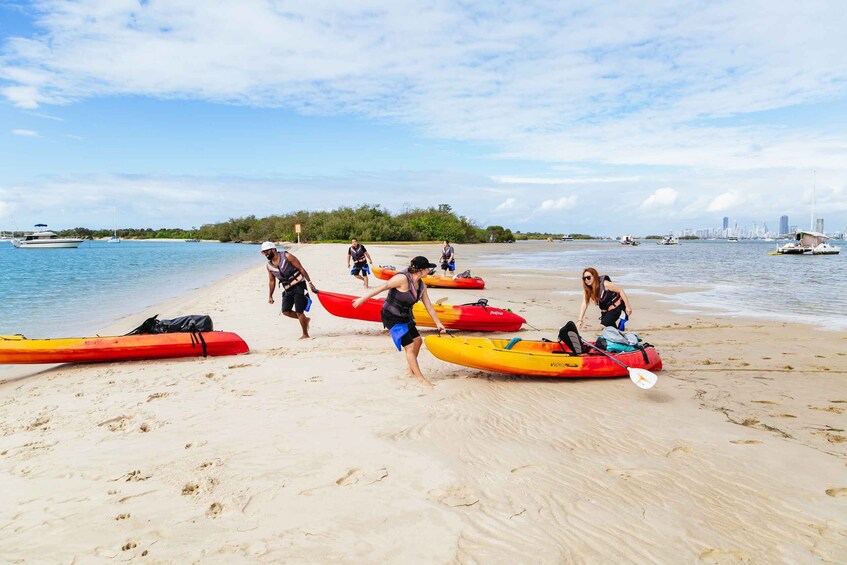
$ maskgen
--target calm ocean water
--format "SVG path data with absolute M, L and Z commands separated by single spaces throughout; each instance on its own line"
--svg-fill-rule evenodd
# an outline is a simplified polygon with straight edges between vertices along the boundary
M 100 241 L 86 241 L 77 249 L 17 249 L 7 242 L 0 242 L 0 335 L 21 333 L 31 338 L 90 335 L 116 318 L 164 301 L 248 267 L 262 262 L 256 246 L 239 244 L 134 241 L 124 241 L 116 245 Z
M 842 254 L 833 256 L 769 256 L 767 252 L 775 250 L 776 242 L 743 241 L 736 243 L 717 241 L 684 241 L 678 246 L 661 246 L 652 241 L 644 241 L 637 247 L 622 246 L 617 241 L 589 242 L 518 242 L 512 253 L 483 256 L 482 261 L 489 266 L 514 264 L 526 268 L 555 271 L 579 272 L 584 268 L 593 266 L 623 285 L 696 288 L 696 292 L 686 292 L 674 297 L 667 307 L 684 315 L 687 310 L 715 311 L 774 320 L 795 321 L 825 326 L 835 330 L 847 330 L 847 246 L 842 242 L 834 242 L 842 247 Z M 580 292 L 581 286 L 575 277 L 563 291 Z M 637 289 L 632 296 L 637 308 Z

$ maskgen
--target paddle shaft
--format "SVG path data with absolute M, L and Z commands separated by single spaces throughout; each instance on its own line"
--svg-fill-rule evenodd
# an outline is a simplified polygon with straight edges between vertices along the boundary
M 587 346 L 599 352 L 607 357 L 613 361 L 617 364 L 629 370 L 631 369 L 625 364 L 607 352 L 581 339 L 583 345 Z

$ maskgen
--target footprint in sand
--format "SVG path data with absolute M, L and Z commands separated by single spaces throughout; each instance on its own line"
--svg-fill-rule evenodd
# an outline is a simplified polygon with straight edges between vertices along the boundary
M 127 513 L 124 513 L 117 515 L 115 518 L 116 521 L 121 521 L 130 518 L 131 514 Z
M 122 551 L 128 551 L 136 548 L 137 546 L 137 542 L 133 541 L 129 541 L 123 546 L 121 547 Z
M 730 443 L 734 444 L 745 445 L 750 445 L 761 444 L 764 442 L 757 440 L 730 440 Z
M 187 496 L 196 494 L 199 490 L 199 485 L 192 483 L 186 483 L 183 487 L 181 493 L 183 496 Z
M 792 414 L 784 413 L 783 414 L 779 414 L 777 415 L 778 417 L 789 418 L 797 418 L 797 416 Z
M 164 398 L 169 396 L 169 392 L 158 392 L 149 395 L 146 401 L 148 403 L 155 399 Z
M 101 426 L 107 425 L 109 430 L 114 432 L 117 431 L 121 431 L 125 429 L 131 416 L 121 415 L 107 420 L 106 420 L 98 424 L 98 427 L 103 427 Z
M 677 446 L 670 450 L 665 456 L 668 457 L 675 455 L 680 455 L 684 454 L 693 453 L 694 450 L 692 448 L 685 446 Z
M 828 496 L 833 497 L 847 497 L 847 488 L 830 488 L 825 491 Z
M 437 489 L 428 492 L 429 499 L 443 504 L 449 507 L 469 507 L 479 503 L 478 497 L 474 495 L 473 491 L 467 487 L 463 486 L 454 486 L 443 489 Z
M 839 414 L 843 413 L 845 410 L 844 408 L 833 406 L 829 406 L 821 407 L 809 405 L 808 408 L 814 410 L 829 412 Z
M 649 471 L 644 469 L 628 468 L 622 468 L 618 469 L 614 468 L 608 468 L 604 470 L 607 474 L 616 475 L 624 479 L 625 480 L 633 477 L 637 477 L 645 475 L 649 473 Z
M 46 415 L 40 415 L 31 423 L 26 427 L 26 431 L 32 431 L 38 428 L 42 428 L 42 430 L 47 430 L 46 424 L 50 422 L 50 417 Z
M 207 516 L 214 519 L 220 515 L 223 509 L 223 505 L 217 502 L 213 502 L 210 506 L 206 513 Z
M 751 402 L 755 403 L 773 405 L 779 405 L 779 402 L 767 400 L 754 400 Z
M 381 481 L 389 475 L 385 468 L 380 468 L 369 472 L 365 472 L 359 468 L 349 468 L 345 474 L 334 482 L 339 486 L 352 486 L 360 483 L 366 485 Z

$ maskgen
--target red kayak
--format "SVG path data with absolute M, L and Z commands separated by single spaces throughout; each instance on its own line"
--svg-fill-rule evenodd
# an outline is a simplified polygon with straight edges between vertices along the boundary
M 447 277 L 435 275 L 423 276 L 423 281 L 428 287 L 443 288 L 468 289 L 482 289 L 486 286 L 483 279 L 478 277 L 458 278 Z M 373 273 L 377 278 L 388 280 L 400 271 L 381 267 L 374 267 L 371 268 Z
M 205 343 L 205 356 L 223 356 L 247 353 L 250 349 L 241 337 L 232 332 L 211 331 L 198 334 L 184 333 L 150 334 L 103 337 L 45 339 L 28 339 L 20 335 L 0 336 L 0 364 L 22 364 L 125 361 L 203 356 Z
M 485 305 L 455 305 L 434 303 L 433 307 L 440 320 L 446 328 L 473 331 L 500 332 L 517 331 L 527 321 L 522 317 L 510 311 Z M 376 322 L 381 322 L 381 310 L 385 299 L 370 299 L 357 308 L 353 308 L 351 302 L 358 297 L 350 295 L 321 291 L 316 294 L 324 308 L 332 314 L 339 317 Z M 435 327 L 434 322 L 421 302 L 413 306 L 413 314 L 416 324 L 426 327 Z

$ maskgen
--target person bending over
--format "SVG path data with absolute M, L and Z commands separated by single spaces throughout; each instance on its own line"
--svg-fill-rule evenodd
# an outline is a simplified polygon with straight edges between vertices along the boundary
M 370 274 L 369 263 L 372 264 L 372 260 L 364 245 L 359 244 L 357 238 L 352 238 L 351 245 L 348 250 L 347 259 L 347 268 L 350 269 L 352 258 L 353 266 L 349 273 L 364 282 L 364 288 L 368 288 L 368 277 Z
M 308 332 L 310 320 L 305 314 L 309 298 L 307 294 L 307 283 L 313 292 L 317 291 L 307 272 L 298 259 L 292 254 L 286 251 L 279 252 L 271 241 L 265 241 L 261 246 L 261 252 L 267 260 L 269 296 L 267 303 L 274 304 L 274 292 L 278 281 L 283 290 L 282 295 L 282 314 L 290 318 L 298 318 L 302 331 L 301 339 L 306 339 L 310 337 Z
M 435 323 L 439 333 L 446 330 L 436 314 L 427 292 L 427 287 L 421 279 L 435 266 L 422 256 L 418 256 L 412 259 L 408 267 L 396 274 L 385 283 L 352 302 L 352 306 L 356 308 L 369 299 L 387 290 L 388 294 L 382 308 L 381 317 L 385 328 L 389 329 L 397 347 L 404 350 L 409 370 L 413 376 L 428 386 L 433 386 L 421 372 L 417 359 L 422 344 L 422 340 L 414 322 L 412 308 L 418 301 L 422 302 Z
M 590 302 L 592 301 L 599 306 L 601 312 L 600 323 L 602 327 L 614 326 L 624 311 L 629 318 L 632 312 L 631 304 L 624 290 L 618 285 L 612 282 L 608 275 L 599 275 L 595 268 L 585 268 L 582 275 L 583 299 L 577 324 L 578 328 L 582 328 L 586 312 Z

